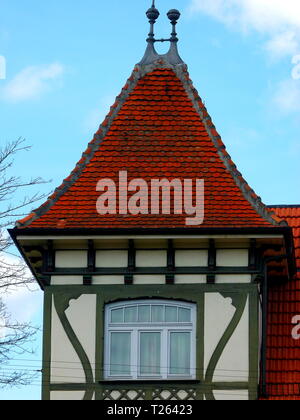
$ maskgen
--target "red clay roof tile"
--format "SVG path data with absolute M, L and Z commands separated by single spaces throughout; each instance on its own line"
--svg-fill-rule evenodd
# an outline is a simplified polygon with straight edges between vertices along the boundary
M 300 205 L 298 206 L 285 206 L 272 208 L 280 218 L 284 218 L 293 229 L 294 241 L 296 256 L 296 260 L 298 272 L 294 279 L 288 283 L 279 286 L 271 285 L 269 293 L 269 311 L 267 355 L 268 360 L 267 369 L 268 394 L 270 400 L 274 399 L 284 400 L 288 399 L 295 400 L 300 400 L 300 340 L 295 340 L 292 336 L 292 318 L 296 315 L 300 315 L 300 209 Z
M 108 215 L 100 216 L 96 211 L 96 202 L 99 194 L 96 190 L 97 181 L 104 178 L 112 178 L 117 184 L 119 171 L 124 170 L 128 171 L 128 181 L 137 178 L 142 178 L 148 181 L 152 178 L 183 179 L 205 179 L 205 213 L 204 222 L 201 227 L 269 227 L 278 226 L 281 220 L 270 213 L 265 207 L 237 170 L 225 148 L 200 98 L 191 83 L 185 65 L 179 68 L 157 68 L 145 74 L 138 66 L 132 74 L 113 107 L 74 170 L 49 201 L 35 211 L 34 216 L 20 221 L 17 226 L 21 228 L 27 227 L 36 228 L 50 227 L 57 228 L 63 219 L 65 228 L 96 228 L 106 227 L 123 228 L 139 226 L 150 227 L 184 227 L 186 215 Z

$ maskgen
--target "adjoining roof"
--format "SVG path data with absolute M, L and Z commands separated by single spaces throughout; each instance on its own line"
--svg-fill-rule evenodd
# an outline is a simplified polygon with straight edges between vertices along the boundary
M 96 204 L 99 194 L 96 190 L 97 181 L 108 177 L 118 183 L 118 171 L 128 171 L 128 180 L 142 178 L 148 182 L 152 179 L 205 179 L 205 213 L 204 222 L 200 227 L 267 227 L 287 225 L 265 206 L 243 178 L 232 161 L 204 106 L 202 101 L 192 84 L 185 64 L 171 64 L 160 58 L 153 63 L 146 65 L 137 65 L 127 83 L 86 151 L 71 174 L 46 202 L 26 218 L 17 222 L 17 227 L 60 228 L 103 228 L 142 227 L 185 227 L 185 215 L 108 215 L 100 216 L 96 211 Z
M 268 395 L 270 399 L 287 400 L 300 400 L 300 340 L 295 340 L 292 336 L 292 329 L 296 326 L 292 324 L 293 317 L 300 314 L 300 205 L 298 206 L 271 206 L 279 217 L 285 219 L 293 230 L 297 267 L 297 273 L 293 281 L 276 286 L 272 285 L 269 292 L 269 316 L 268 320 L 267 369 Z

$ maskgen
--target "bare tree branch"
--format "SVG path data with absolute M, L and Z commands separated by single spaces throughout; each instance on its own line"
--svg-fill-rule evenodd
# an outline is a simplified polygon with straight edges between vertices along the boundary
M 12 242 L 6 231 L 7 227 L 12 225 L 14 220 L 28 214 L 32 211 L 30 207 L 48 196 L 46 194 L 35 192 L 31 195 L 27 195 L 22 192 L 28 189 L 47 183 L 39 177 L 25 180 L 11 173 L 14 166 L 14 159 L 17 154 L 21 152 L 27 152 L 32 148 L 26 145 L 24 139 L 20 138 L 7 144 L 0 149 L 0 387 L 25 385 L 31 382 L 35 375 L 34 373 L 24 370 L 5 369 L 4 366 L 9 366 L 9 362 L 17 355 L 31 352 L 29 343 L 33 343 L 37 330 L 37 328 L 28 323 L 20 323 L 12 320 L 5 304 L 2 298 L 8 293 L 13 293 L 20 287 L 28 287 L 35 282 L 22 259 L 13 253 Z M 21 193 L 24 197 L 16 200 L 16 195 L 20 196 Z

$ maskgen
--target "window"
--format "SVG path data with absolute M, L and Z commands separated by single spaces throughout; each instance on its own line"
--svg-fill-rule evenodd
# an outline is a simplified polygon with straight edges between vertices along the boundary
M 105 315 L 105 378 L 123 380 L 195 379 L 195 340 L 196 305 L 182 302 L 159 300 L 144 300 L 142 301 L 128 301 L 107 305 Z

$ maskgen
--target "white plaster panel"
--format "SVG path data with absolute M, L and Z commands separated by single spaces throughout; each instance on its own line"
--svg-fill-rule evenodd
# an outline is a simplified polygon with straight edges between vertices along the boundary
M 87 267 L 87 251 L 56 251 L 55 262 L 56 268 L 76 268 Z
M 97 251 L 96 254 L 96 267 L 99 268 L 108 268 L 113 267 L 113 268 L 117 267 L 121 268 L 129 266 L 128 265 L 128 251 L 124 250 L 105 250 L 101 251 Z
M 216 275 L 216 283 L 219 284 L 228 284 L 232 283 L 239 284 L 244 284 L 251 283 L 251 275 L 245 274 L 237 274 L 229 275 L 225 274 L 227 275 Z
M 205 306 L 204 329 L 205 334 L 204 345 L 204 367 L 206 371 L 210 360 L 221 338 L 229 324 L 235 312 L 235 308 L 231 304 L 231 299 L 229 298 L 225 299 L 221 294 L 217 293 L 205 293 Z
M 92 284 L 95 285 L 107 285 L 120 284 L 124 284 L 124 276 L 112 275 L 101 275 L 97 276 L 93 276 L 93 279 Z
M 248 382 L 249 378 L 249 306 L 247 301 L 243 315 L 235 331 L 227 344 L 217 365 L 213 380 L 217 382 L 230 382 L 234 381 L 239 382 Z
M 57 286 L 62 285 L 82 285 L 83 283 L 83 277 L 81 276 L 52 276 L 51 279 L 51 285 Z
M 218 249 L 217 252 L 217 266 L 232 267 L 238 266 L 239 267 L 247 267 L 249 262 L 249 256 L 248 249 Z
M 82 295 L 77 299 L 70 301 L 69 307 L 66 311 L 66 314 L 71 325 L 75 333 L 88 357 L 90 363 L 94 374 L 95 372 L 95 349 L 96 345 L 95 341 L 96 327 L 96 295 L 90 294 Z
M 165 267 L 167 264 L 167 251 L 163 250 L 148 250 L 144 251 L 140 250 L 136 250 L 136 266 L 139 267 Z
M 175 283 L 178 284 L 205 284 L 207 279 L 206 280 L 206 275 L 196 274 L 194 275 L 175 275 Z
M 198 266 L 203 267 L 207 266 L 208 262 L 208 251 L 206 250 L 176 250 L 175 253 L 175 263 L 176 267 L 190 267 L 188 266 L 194 267 Z
M 84 391 L 52 391 L 50 394 L 50 399 L 53 401 L 70 401 L 83 400 L 85 393 Z
M 52 317 L 51 340 L 51 383 L 80 383 L 85 382 L 85 375 L 79 358 L 68 338 L 62 326 L 53 303 L 52 306 Z
M 222 400 L 224 401 L 228 400 L 235 401 L 240 401 L 238 400 L 244 401 L 249 400 L 249 395 L 247 390 L 214 390 L 213 393 L 216 400 Z
M 165 284 L 165 276 L 163 275 L 135 275 L 134 278 L 134 284 Z

